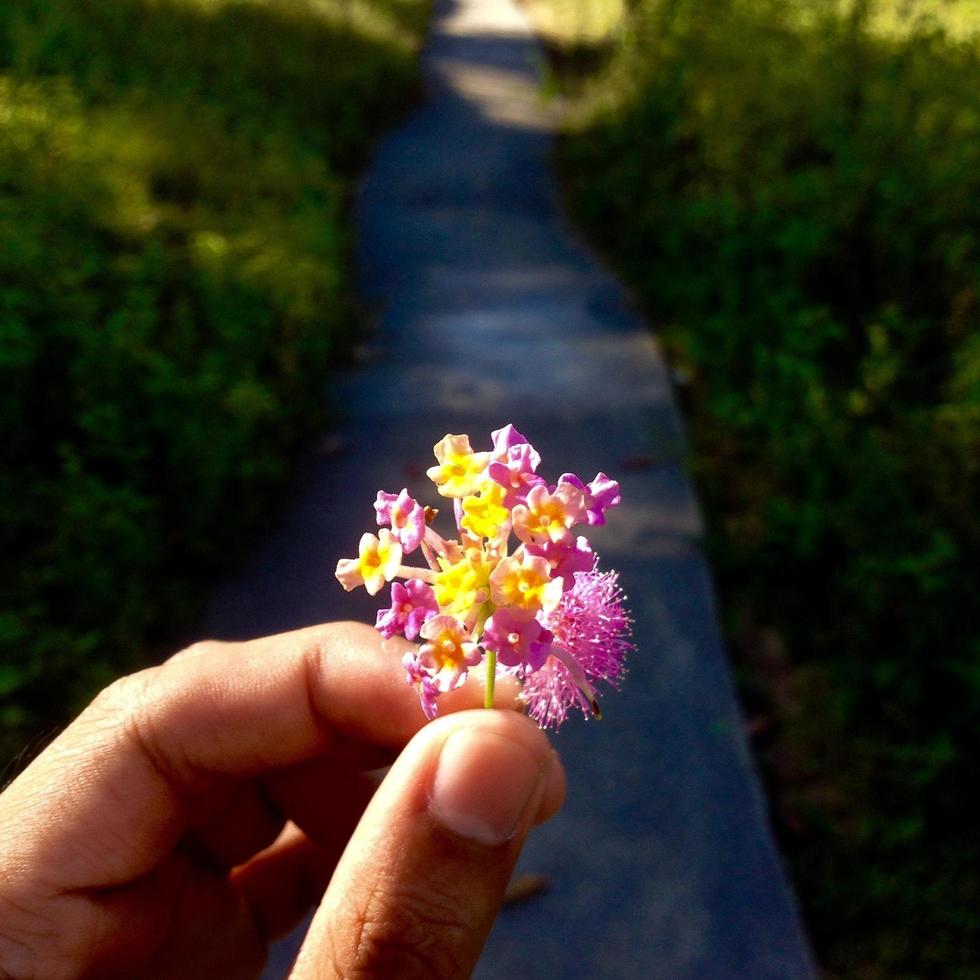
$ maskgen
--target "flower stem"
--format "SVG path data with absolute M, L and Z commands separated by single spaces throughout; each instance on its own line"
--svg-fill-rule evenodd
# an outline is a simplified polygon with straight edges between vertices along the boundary
M 486 657 L 486 673 L 484 707 L 487 708 L 493 708 L 494 704 L 494 694 L 496 667 L 496 652 L 488 649 Z

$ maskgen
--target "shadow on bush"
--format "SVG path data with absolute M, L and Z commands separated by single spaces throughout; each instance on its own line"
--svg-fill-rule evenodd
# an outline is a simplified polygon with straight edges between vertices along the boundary
M 196 0 L 97 0 L 79 5 L 60 0 L 8 0 L 0 17 L 0 61 L 16 78 L 69 78 L 90 104 L 113 103 L 122 92 L 173 105 L 189 101 L 218 108 L 225 128 L 233 134 L 260 141 L 276 130 L 288 130 L 290 138 L 326 156 L 334 167 L 347 168 L 360 162 L 366 138 L 397 113 L 414 75 L 414 48 L 423 25 L 425 5 L 417 0 Z
M 980 752 L 980 654 L 975 609 L 980 587 L 980 225 L 980 51 L 967 30 L 954 37 L 938 19 L 902 23 L 895 4 L 797 4 L 764 0 L 639 0 L 614 60 L 595 90 L 597 109 L 561 150 L 572 206 L 629 275 L 640 297 L 663 325 L 666 344 L 694 377 L 694 465 L 711 523 L 710 543 L 736 651 L 742 650 L 749 709 L 778 722 L 761 747 L 775 795 L 775 814 L 822 961 L 845 977 L 977 976 L 974 952 L 980 945 L 980 847 L 965 796 Z
M 427 13 L 423 0 L 266 3 L 7 0 L 0 11 L 0 425 L 3 436 L 0 493 L 0 754 L 5 758 L 41 729 L 57 725 L 111 676 L 140 665 L 193 621 L 204 585 L 268 524 L 269 505 L 287 482 L 295 453 L 325 419 L 328 363 L 349 345 L 352 327 L 344 220 L 349 171 L 363 158 L 372 136 L 402 109 L 414 90 L 414 54 Z

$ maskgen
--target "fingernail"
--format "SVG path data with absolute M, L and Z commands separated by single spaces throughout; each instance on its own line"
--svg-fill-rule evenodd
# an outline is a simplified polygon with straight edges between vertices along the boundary
M 486 845 L 500 845 L 513 837 L 523 817 L 530 823 L 532 804 L 536 806 L 547 766 L 546 762 L 519 743 L 491 731 L 460 730 L 450 735 L 442 747 L 430 797 L 430 809 L 435 818 L 456 835 Z

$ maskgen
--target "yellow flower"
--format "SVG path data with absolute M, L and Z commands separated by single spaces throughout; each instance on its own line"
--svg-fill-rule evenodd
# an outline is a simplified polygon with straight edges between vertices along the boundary
M 363 584 L 369 594 L 375 595 L 382 589 L 387 581 L 391 581 L 396 575 L 401 565 L 403 553 L 401 545 L 389 529 L 383 528 L 378 537 L 368 532 L 361 536 L 359 546 L 359 557 L 355 559 L 343 559 L 338 562 L 336 576 L 346 591 Z
M 518 538 L 526 543 L 542 544 L 571 542 L 572 535 L 569 529 L 586 519 L 585 499 L 583 493 L 571 483 L 561 481 L 553 495 L 544 485 L 536 485 L 527 493 L 526 504 L 517 504 L 513 510 L 513 521 L 514 531 Z
M 442 496 L 460 498 L 476 492 L 482 484 L 489 456 L 486 452 L 477 453 L 473 452 L 467 435 L 446 435 L 433 449 L 439 465 L 428 469 L 427 474 L 434 483 Z
M 436 682 L 440 691 L 448 691 L 457 686 L 464 678 L 468 667 L 477 664 L 482 656 L 480 648 L 464 625 L 449 615 L 439 615 L 428 620 L 421 628 L 420 635 L 426 641 L 419 650 L 419 660 Z
M 494 562 L 482 549 L 472 548 L 466 550 L 460 560 L 452 563 L 441 556 L 438 560 L 441 570 L 436 576 L 434 586 L 436 600 L 442 612 L 465 617 L 473 607 L 485 603 L 489 596 L 489 581 Z
M 478 496 L 466 496 L 462 504 L 464 515 L 461 525 L 478 537 L 491 538 L 496 536 L 502 527 L 506 526 L 510 516 L 509 510 L 502 505 L 506 490 L 496 482 L 487 480 L 482 485 Z
M 515 555 L 501 560 L 490 576 L 491 598 L 495 605 L 524 609 L 533 612 L 540 610 L 551 611 L 559 604 L 563 590 L 562 578 L 551 579 L 551 568 L 546 558 L 530 555 L 522 548 Z

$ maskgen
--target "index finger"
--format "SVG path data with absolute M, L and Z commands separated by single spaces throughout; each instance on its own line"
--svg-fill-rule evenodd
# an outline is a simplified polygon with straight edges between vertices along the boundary
M 398 651 L 385 647 L 375 631 L 361 624 L 340 622 L 240 644 L 202 644 L 189 654 L 115 682 L 0 796 L 0 853 L 7 855 L 7 867 L 50 868 L 52 889 L 60 890 L 119 885 L 149 871 L 174 846 L 209 789 L 229 779 L 254 776 L 332 752 L 351 740 L 391 747 L 402 745 L 426 722 L 413 691 L 406 685 Z M 479 695 L 465 688 L 444 701 L 448 709 L 473 706 Z

